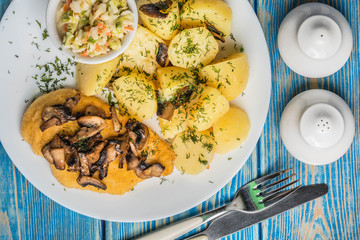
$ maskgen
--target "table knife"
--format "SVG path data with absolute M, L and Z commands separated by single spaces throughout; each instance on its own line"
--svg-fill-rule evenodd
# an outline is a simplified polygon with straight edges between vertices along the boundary
M 221 238 L 245 228 L 277 215 L 298 206 L 315 199 L 324 195 L 328 192 L 328 186 L 325 184 L 313 184 L 315 185 L 303 186 L 288 196 L 277 203 L 262 210 L 254 212 L 242 211 L 232 211 L 221 217 L 212 221 L 209 225 L 207 229 L 186 239 L 199 240 L 213 240 Z

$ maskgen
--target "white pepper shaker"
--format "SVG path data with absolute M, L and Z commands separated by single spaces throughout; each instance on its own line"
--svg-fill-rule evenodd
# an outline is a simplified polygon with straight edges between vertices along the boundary
M 352 32 L 349 23 L 339 11 L 325 4 L 313 2 L 301 5 L 290 12 L 281 23 L 278 34 L 278 47 L 282 58 L 287 65 L 295 72 L 302 76 L 314 78 L 322 78 L 333 74 L 343 67 L 350 56 L 353 44 Z

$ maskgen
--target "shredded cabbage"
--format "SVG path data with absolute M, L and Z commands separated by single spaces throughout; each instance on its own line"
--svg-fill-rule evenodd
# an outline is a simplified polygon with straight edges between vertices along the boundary
M 78 53 L 84 56 L 88 56 L 92 57 L 102 55 L 112 50 L 115 50 L 121 47 L 122 43 L 121 42 L 125 34 L 130 31 L 133 31 L 133 13 L 128 9 L 126 0 L 63 0 L 58 11 L 58 28 L 63 36 L 63 43 L 65 47 L 71 49 L 74 53 Z

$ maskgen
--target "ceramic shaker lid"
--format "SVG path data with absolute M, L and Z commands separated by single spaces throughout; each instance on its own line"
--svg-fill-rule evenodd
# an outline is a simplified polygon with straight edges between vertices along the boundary
M 334 93 L 325 90 L 315 89 L 303 92 L 294 97 L 288 104 L 284 110 L 280 122 L 280 134 L 284 144 L 288 151 L 297 159 L 305 163 L 313 165 L 321 165 L 330 163 L 337 160 L 347 151 L 351 144 L 355 133 L 355 123 L 353 115 L 350 109 L 344 100 Z
M 352 32 L 349 24 L 343 15 L 335 9 L 325 4 L 319 3 L 307 3 L 296 8 L 287 15 L 281 24 L 278 35 L 278 45 L 281 56 L 285 63 L 295 72 L 306 77 L 319 78 L 328 76 L 338 71 L 346 62 L 350 56 L 353 43 Z

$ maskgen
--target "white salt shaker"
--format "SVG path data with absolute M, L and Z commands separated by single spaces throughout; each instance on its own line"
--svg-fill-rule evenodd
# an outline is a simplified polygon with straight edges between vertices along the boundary
M 282 58 L 287 65 L 295 72 L 305 77 L 318 78 L 329 76 L 341 69 L 350 56 L 353 44 L 352 32 L 349 24 L 343 15 L 337 10 L 325 4 L 313 2 L 301 5 L 290 12 L 281 23 L 278 34 L 278 47 Z
M 330 91 L 318 89 L 314 89 L 300 93 L 291 100 L 285 108 L 282 115 L 280 123 L 280 134 L 283 142 L 289 153 L 302 162 L 313 165 L 321 165 L 328 164 L 335 161 L 346 153 L 353 140 L 355 132 L 355 122 L 353 114 L 349 107 L 343 99 Z

